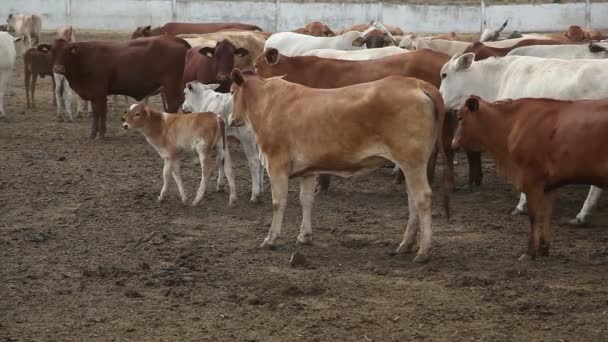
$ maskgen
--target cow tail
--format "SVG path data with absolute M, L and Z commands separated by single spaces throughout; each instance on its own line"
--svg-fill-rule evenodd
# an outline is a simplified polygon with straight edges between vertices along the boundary
M 438 121 L 437 146 L 444 160 L 443 179 L 442 194 L 443 192 L 443 205 L 446 217 L 449 221 L 450 215 L 450 196 L 453 189 L 454 179 L 454 170 L 453 157 L 454 155 L 451 144 L 453 134 L 446 116 L 447 115 L 442 97 L 438 89 L 429 83 L 422 83 L 421 90 L 432 100 L 435 111 L 435 117 Z
M 223 158 L 222 159 L 222 168 L 224 167 L 226 155 L 229 152 L 227 144 L 226 133 L 226 127 L 225 120 L 219 114 L 217 117 L 219 130 L 220 132 L 220 138 L 222 142 L 222 150 L 224 154 Z

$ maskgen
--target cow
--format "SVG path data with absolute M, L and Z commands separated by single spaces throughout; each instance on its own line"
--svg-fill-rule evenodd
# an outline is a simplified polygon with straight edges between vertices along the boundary
M 444 120 L 443 104 L 439 93 L 433 85 L 418 79 L 393 76 L 373 82 L 329 90 L 314 89 L 276 78 L 267 79 L 235 69 L 232 73 L 234 100 L 234 110 L 229 120 L 231 127 L 246 125 L 252 129 L 265 167 L 270 179 L 273 205 L 273 221 L 261 248 L 273 248 L 280 234 L 286 202 L 289 178 L 300 177 L 300 200 L 303 212 L 303 218 L 297 242 L 303 244 L 312 243 L 311 212 L 314 198 L 315 176 L 322 173 L 348 177 L 366 173 L 383 165 L 389 159 L 399 165 L 405 173 L 407 181 L 409 216 L 404 237 L 396 253 L 410 252 L 415 242 L 416 222 L 420 222 L 420 247 L 414 262 L 425 262 L 429 260 L 432 246 L 431 213 L 431 191 L 426 174 L 426 168 Z M 444 208 L 449 218 L 449 192 L 444 190 Z M 369 113 L 374 113 L 374 124 L 370 124 Z M 447 159 L 445 152 L 441 149 L 442 155 Z
M 206 85 L 199 82 L 189 82 L 184 89 L 184 102 L 181 109 L 185 112 L 213 112 L 220 115 L 227 121 L 233 110 L 232 94 L 218 93 L 216 89 L 221 85 L 217 84 Z M 258 149 L 251 131 L 245 127 L 226 127 L 226 136 L 234 138 L 240 142 L 248 162 L 252 181 L 252 193 L 250 201 L 257 204 L 260 200 L 260 196 L 263 191 L 264 170 L 259 157 Z M 223 174 L 219 173 L 218 177 Z
M 163 185 L 157 201 L 162 202 L 166 194 L 171 175 L 177 186 L 183 204 L 187 203 L 187 197 L 181 181 L 179 159 L 191 154 L 198 156 L 201 167 L 201 181 L 192 206 L 196 206 L 202 199 L 206 191 L 208 180 L 214 167 L 213 154 L 216 154 L 218 167 L 224 170 L 229 186 L 229 207 L 233 206 L 236 199 L 235 184 L 231 158 L 228 152 L 225 130 L 225 122 L 222 117 L 212 112 L 181 114 L 162 113 L 142 104 L 133 104 L 122 118 L 124 131 L 130 129 L 142 133 L 150 145 L 152 145 L 164 162 L 163 173 Z
M 185 87 L 188 82 L 196 80 L 202 83 L 207 84 L 219 83 L 221 85 L 217 91 L 225 93 L 230 91 L 230 73 L 235 65 L 235 56 L 246 56 L 249 52 L 243 48 L 237 48 L 227 40 L 222 40 L 214 47 L 195 47 L 190 49 L 186 55 L 185 65 L 182 78 L 182 85 Z
M 497 29 L 495 29 L 487 25 L 485 19 L 483 23 L 484 29 L 479 40 L 481 42 L 497 41 L 500 37 L 500 33 L 504 30 L 508 23 L 508 19 Z
M 511 50 L 506 56 L 529 56 L 547 58 L 572 59 L 603 59 L 608 58 L 608 44 L 598 43 L 589 43 L 591 44 L 579 45 L 570 45 L 572 44 L 553 46 L 533 46 L 521 47 Z
M 559 41 L 546 39 L 525 39 L 527 40 L 522 40 L 510 47 L 502 48 L 497 48 L 484 45 L 484 43 L 480 42 L 476 42 L 471 44 L 465 49 L 463 53 L 475 53 L 475 61 L 486 59 L 490 57 L 502 57 L 506 55 L 511 51 L 519 47 L 528 46 L 551 45 L 559 45 L 564 43 Z
M 592 184 L 599 187 L 608 186 L 608 163 L 603 163 L 605 133 L 608 129 L 608 100 L 582 101 L 565 101 L 537 98 L 526 98 L 489 103 L 476 96 L 470 96 L 459 111 L 460 122 L 453 144 L 480 151 L 487 151 L 496 162 L 498 173 L 527 195 L 531 230 L 527 252 L 519 258 L 523 260 L 548 255 L 552 239 L 551 216 L 558 187 L 570 184 Z
M 360 24 L 349 27 L 342 30 L 339 34 L 342 34 L 353 31 L 363 32 L 367 30 L 371 27 L 373 27 L 376 22 L 372 20 L 372 22 L 364 24 Z M 404 33 L 399 27 L 391 25 L 384 25 L 390 34 L 400 36 L 404 34 Z
M 449 59 L 447 55 L 429 50 L 419 50 L 404 54 L 400 54 L 367 61 L 348 61 L 322 58 L 311 56 L 288 57 L 280 54 L 276 49 L 269 49 L 256 60 L 256 70 L 261 77 L 269 77 L 285 75 L 284 80 L 300 84 L 308 87 L 325 89 L 336 88 L 373 81 L 392 75 L 398 75 L 418 78 L 439 87 L 441 80 L 438 72 Z M 329 176 L 321 176 L 319 180 L 319 191 L 323 193 L 327 192 L 330 183 Z M 432 181 L 435 166 L 436 152 L 434 152 L 429 168 L 429 177 Z M 449 158 L 453 160 L 453 155 L 449 144 L 446 148 Z M 449 131 L 445 128 L 442 134 L 448 135 Z M 447 168 L 453 168 L 452 161 Z M 452 139 L 448 138 L 442 140 L 448 142 Z
M 373 29 L 365 34 L 363 38 L 365 40 L 365 44 L 368 49 L 381 48 L 389 46 L 397 46 L 398 44 L 395 39 L 391 36 L 389 36 L 389 33 L 378 29 Z
M 42 44 L 35 48 L 31 48 L 26 51 L 23 56 L 24 74 L 24 82 L 26 94 L 26 108 L 36 108 L 35 99 L 35 94 L 36 84 L 38 76 L 42 78 L 50 75 L 53 83 L 53 88 L 55 91 L 56 85 L 53 77 L 53 67 L 52 56 L 48 54 L 48 45 Z M 53 105 L 56 106 L 56 100 L 53 96 Z M 38 50 L 47 48 L 45 52 Z
M 329 27 L 328 25 L 322 23 L 317 21 L 313 21 L 305 25 L 304 28 L 305 29 L 310 32 L 311 35 L 319 37 L 332 37 L 336 35 Z
M 175 36 L 181 34 L 201 34 L 217 32 L 219 31 L 232 29 L 250 31 L 262 31 L 262 29 L 255 25 L 231 22 L 215 23 L 191 23 L 169 22 L 162 26 L 153 28 L 149 25 L 136 28 L 131 37 L 131 39 L 135 39 L 143 37 L 147 37 L 165 35 Z
M 441 70 L 442 83 L 440 89 L 447 109 L 459 109 L 469 95 L 477 95 L 487 101 L 494 101 L 508 99 L 517 99 L 525 97 L 538 97 L 553 98 L 563 100 L 589 100 L 600 99 L 608 97 L 608 83 L 604 82 L 608 68 L 608 60 L 573 60 L 551 59 L 522 56 L 508 56 L 500 58 L 491 58 L 480 61 L 474 61 L 474 53 L 469 53 L 453 57 Z M 602 189 L 592 187 L 584 206 L 575 219 L 569 222 L 576 225 L 587 224 L 591 209 L 597 204 L 598 194 Z M 525 194 L 522 194 L 519 203 L 512 214 L 517 215 L 525 212 L 526 200 Z
M 352 31 L 335 37 L 316 37 L 290 32 L 282 32 L 274 34 L 265 42 L 264 50 L 272 48 L 279 50 L 283 54 L 287 56 L 297 56 L 316 49 L 328 48 L 342 50 L 359 50 L 365 48 L 365 40 L 361 32 Z
M 445 40 L 441 39 L 417 39 L 413 44 L 413 49 L 431 49 L 431 50 L 443 53 L 451 57 L 452 56 L 462 53 L 471 43 L 466 42 Z M 402 44 L 405 45 L 400 47 L 404 48 L 406 44 Z
M 53 71 L 65 76 L 71 87 L 82 99 L 93 101 L 93 119 L 90 138 L 104 139 L 106 128 L 107 96 L 114 94 L 129 96 L 139 101 L 163 87 L 169 112 L 177 112 L 183 99 L 182 84 L 185 56 L 190 47 L 188 43 L 181 39 L 169 36 L 142 38 L 125 42 L 92 41 L 69 43 L 62 39 L 55 39 L 50 51 L 53 57 Z
M 60 27 L 57 30 L 57 38 L 67 40 L 65 41 L 72 42 L 76 42 L 76 39 L 74 30 L 72 26 L 71 25 L 68 25 Z
M 218 41 L 227 40 L 237 48 L 241 48 L 245 49 L 250 52 L 241 56 L 236 56 L 235 61 L 235 67 L 240 68 L 252 68 L 256 57 L 262 53 L 266 39 L 261 33 L 252 31 L 222 31 L 214 33 L 195 35 L 178 35 L 178 37 L 183 38 L 193 47 L 198 46 L 202 46 L 215 47 Z
M 7 32 L 0 32 L 0 118 L 4 118 L 6 115 L 3 105 L 4 94 L 7 89 L 8 83 L 12 75 L 16 57 L 15 42 L 21 41 L 24 37 L 14 38 Z
M 18 14 L 9 14 L 7 20 L 8 30 L 13 31 L 19 36 L 23 36 L 24 46 L 24 51 L 32 47 L 32 45 L 38 45 L 40 37 L 42 22 L 40 17 L 36 15 Z
M 368 60 L 380 58 L 409 52 L 408 50 L 393 46 L 388 46 L 382 48 L 368 49 L 351 51 L 347 51 L 331 49 L 320 49 L 309 51 L 301 56 L 315 56 L 325 58 L 344 60 Z

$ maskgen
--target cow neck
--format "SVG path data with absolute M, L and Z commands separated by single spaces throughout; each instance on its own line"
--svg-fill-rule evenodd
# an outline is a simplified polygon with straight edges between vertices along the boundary
M 274 92 L 270 91 L 270 93 L 268 88 L 273 86 L 269 83 L 276 82 L 275 80 L 264 80 L 253 77 L 249 77 L 243 89 L 245 92 L 244 97 L 247 109 L 248 120 L 254 131 L 257 131 L 264 126 L 262 115 L 268 111 L 268 104 L 272 99 Z
M 471 93 L 481 97 L 483 100 L 492 102 L 498 100 L 498 91 L 501 83 L 499 78 L 502 78 L 506 66 L 504 62 L 507 58 L 498 58 L 492 57 L 482 61 L 475 62 L 472 67 L 478 67 L 472 75 L 479 77 L 479 79 L 472 82 L 480 85 L 480 87 Z
M 162 113 L 150 109 L 149 115 L 149 119 L 144 127 L 143 126 L 142 132 L 145 136 L 154 141 L 161 140 L 165 134 L 166 126 L 163 121 L 163 117 Z

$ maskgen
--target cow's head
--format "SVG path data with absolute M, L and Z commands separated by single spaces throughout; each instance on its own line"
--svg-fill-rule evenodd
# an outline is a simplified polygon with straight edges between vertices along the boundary
M 565 34 L 566 37 L 572 42 L 582 42 L 587 40 L 587 36 L 583 29 L 579 26 L 575 25 L 571 26 L 570 26 Z
M 356 39 L 352 44 L 356 46 L 361 46 L 365 45 L 368 49 L 375 48 L 380 48 L 388 46 L 394 46 L 395 42 L 389 36 L 388 32 L 384 32 L 380 30 L 375 29 L 367 33 L 364 37 L 360 37 Z
M 233 111 L 230 115 L 228 121 L 229 125 L 235 127 L 239 127 L 244 125 L 248 119 L 248 108 L 245 94 L 243 94 L 244 89 L 246 86 L 247 80 L 245 74 L 240 70 L 235 68 L 231 73 L 231 81 L 232 79 L 231 93 L 233 96 Z
M 508 23 L 508 18 L 502 25 L 499 29 L 495 29 L 491 27 L 487 27 L 486 25 L 486 21 L 483 22 L 485 28 L 480 37 L 480 41 L 482 42 L 495 41 L 499 39 L 500 35 L 500 33 L 504 30 Z
M 205 96 L 208 91 L 214 91 L 220 87 L 220 84 L 204 84 L 197 81 L 188 82 L 184 90 L 184 101 L 182 105 L 182 111 L 186 113 L 193 112 L 203 112 L 208 110 L 203 108 L 205 103 Z
M 137 27 L 136 29 L 133 33 L 131 37 L 131 39 L 136 39 L 142 37 L 147 37 L 151 36 L 151 25 L 147 25 L 149 26 L 145 26 Z
M 336 36 L 335 32 L 329 28 L 330 27 L 324 24 L 322 28 L 322 35 L 326 37 L 332 37 Z
M 440 90 L 447 110 L 456 109 L 464 103 L 466 97 L 476 92 L 475 90 L 481 86 L 475 83 L 479 82 L 475 77 L 471 77 L 471 70 L 474 63 L 475 53 L 467 53 L 455 56 L 443 66 L 440 72 L 441 82 Z
M 285 56 L 280 55 L 278 50 L 274 48 L 269 48 L 262 53 L 256 60 L 254 65 L 256 73 L 262 77 L 266 78 L 271 77 L 276 74 L 272 71 L 275 70 L 283 64 L 287 63 Z
M 9 14 L 6 21 L 7 23 L 7 31 L 11 32 L 14 31 L 15 28 L 16 16 L 12 14 Z
M 149 120 L 150 115 L 150 111 L 148 107 L 142 104 L 132 104 L 128 110 L 124 114 L 121 120 L 123 122 L 122 127 L 125 130 L 132 129 L 138 131 L 143 130 Z
M 243 57 L 249 54 L 248 50 L 244 48 L 236 48 L 229 40 L 222 40 L 217 43 L 215 47 L 203 47 L 199 49 L 199 53 L 215 60 L 217 69 L 216 79 L 223 84 L 230 81 L 230 74 L 235 64 L 235 56 Z
M 79 43 L 69 43 L 64 39 L 55 39 L 55 40 L 52 46 L 45 44 L 39 44 L 37 47 L 38 51 L 45 53 L 51 53 L 52 57 L 53 65 L 53 72 L 60 74 L 65 74 L 66 70 L 66 65 L 74 65 L 78 64 L 79 47 Z
M 485 149 L 484 145 L 479 136 L 481 134 L 487 134 L 479 125 L 482 106 L 486 106 L 482 99 L 476 96 L 471 96 L 466 99 L 464 104 L 458 111 L 457 115 L 458 119 L 458 127 L 452 141 L 452 147 L 455 149 L 461 147 L 474 151 L 483 152 Z

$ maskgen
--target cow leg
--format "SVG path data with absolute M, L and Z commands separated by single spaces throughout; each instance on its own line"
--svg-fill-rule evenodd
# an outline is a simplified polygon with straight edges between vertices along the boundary
M 397 172 L 395 177 L 393 181 L 394 184 L 401 184 L 404 182 L 405 178 L 403 171 L 403 170 L 396 166 Z
M 229 198 L 229 202 L 228 206 L 231 207 L 233 206 L 237 198 L 234 172 L 233 172 L 231 156 L 226 142 L 225 146 L 223 141 L 218 146 L 218 154 L 223 154 L 223 163 L 220 168 L 224 171 L 228 182 L 230 195 Z
M 271 165 L 269 165 L 268 171 L 271 185 L 273 212 L 273 219 L 269 230 L 268 235 L 260 247 L 263 248 L 274 248 L 276 240 L 281 234 L 282 223 L 287 200 L 288 186 L 288 176 L 284 168 Z
M 409 191 L 412 196 L 408 198 L 408 203 L 413 200 L 420 225 L 419 244 L 420 244 L 418 252 L 413 262 L 423 263 L 430 259 L 430 254 L 432 247 L 431 211 L 431 198 L 432 192 L 428 182 L 426 171 L 426 166 L 422 168 L 414 165 L 408 166 L 403 163 L 400 163 L 401 170 L 405 170 L 406 185 L 409 189 Z M 405 243 L 404 249 L 409 241 L 404 238 Z
M 195 206 L 201 201 L 206 191 L 207 183 L 213 169 L 214 165 L 213 166 L 214 161 L 211 157 L 209 151 L 204 151 L 202 144 L 199 148 L 198 154 L 201 167 L 201 179 L 197 193 L 192 205 Z
M 540 247 L 539 254 L 542 256 L 548 256 L 552 238 L 551 219 L 556 197 L 557 191 L 554 190 L 546 193 L 545 192 L 544 201 L 543 222 L 542 231 L 540 239 Z
M 321 194 L 327 194 L 329 189 L 330 182 L 331 180 L 330 175 L 325 174 L 321 174 L 318 176 L 318 180 L 316 193 Z
M 528 246 L 528 251 L 518 259 L 522 261 L 533 259 L 538 255 L 540 247 L 540 241 L 542 232 L 544 208 L 545 206 L 545 195 L 542 187 L 534 187 L 525 191 L 528 199 L 529 214 L 531 229 Z
M 93 124 L 91 134 L 91 138 L 104 139 L 106 131 L 106 123 L 107 105 L 107 101 L 106 96 L 102 96 L 104 97 L 96 98 L 93 102 Z
M 30 97 L 31 91 L 30 87 L 31 73 L 28 69 L 29 68 L 25 67 L 25 72 L 24 79 L 26 94 L 26 108 L 31 108 L 31 101 Z
M 180 166 L 180 164 L 178 160 L 177 160 L 172 163 L 171 172 L 173 178 L 175 182 L 183 204 L 186 204 L 187 200 L 187 196 L 184 189 L 181 177 Z
M 177 113 L 182 101 L 183 92 L 183 88 L 181 88 L 181 80 L 177 80 L 174 85 L 170 84 L 163 85 L 164 92 L 166 96 L 166 102 L 165 111 L 172 113 Z
M 603 191 L 601 188 L 595 186 L 591 186 L 589 193 L 580 212 L 577 214 L 575 219 L 568 221 L 568 224 L 574 226 L 584 226 L 588 224 L 588 221 L 592 211 L 596 208 L 599 202 L 599 199 Z
M 527 201 L 526 194 L 522 192 L 521 194 L 520 192 L 520 199 L 516 207 L 511 213 L 511 215 L 524 215 L 528 212 L 527 205 Z
M 308 244 L 312 243 L 311 215 L 314 198 L 315 184 L 315 176 L 309 176 L 307 177 L 302 177 L 300 183 L 300 204 L 301 202 L 303 216 L 302 221 L 300 228 L 300 233 L 297 238 L 297 244 Z
M 224 177 L 225 179 L 224 168 L 222 167 L 224 160 L 223 161 L 223 156 L 221 153 L 217 153 L 216 159 L 216 163 L 218 167 L 218 171 L 217 182 L 216 191 L 221 193 L 224 189 Z
M 418 229 L 418 215 L 414 201 L 414 198 L 410 191 L 408 186 L 406 186 L 407 193 L 408 197 L 408 221 L 405 230 L 403 239 L 396 251 L 396 254 L 404 254 L 412 252 L 412 249 L 414 245 Z
M 482 181 L 483 175 L 482 171 L 481 156 L 480 152 L 467 151 L 466 151 L 469 167 L 469 190 L 472 190 L 473 185 L 480 186 Z
M 57 83 L 55 78 L 55 74 L 54 72 L 51 78 L 53 90 L 54 92 L 56 91 Z M 56 97 L 53 97 L 53 106 L 57 106 Z
M 72 107 L 72 99 L 73 95 L 72 91 L 67 82 L 67 79 L 64 79 L 65 83 L 63 86 L 64 90 L 63 94 L 64 106 L 64 110 L 68 117 L 69 121 L 73 121 L 72 110 L 71 105 Z
M 163 183 L 160 194 L 159 195 L 157 200 L 158 202 L 162 202 L 166 194 L 171 175 L 172 165 L 172 160 L 170 159 L 164 159 L 163 174 Z
M 32 74 L 31 87 L 31 108 L 36 108 L 35 101 L 35 93 L 37 80 L 38 74 L 34 73 Z
M 261 183 L 263 178 L 261 180 L 260 173 L 260 169 L 262 166 L 258 156 L 257 149 L 253 140 L 254 139 L 243 138 L 242 144 L 245 155 L 249 165 L 250 172 L 252 184 L 252 192 L 251 196 L 250 201 L 254 203 L 258 203 L 260 199 L 260 195 L 262 191 L 262 187 Z
M 5 116 L 5 112 L 3 106 L 3 104 L 4 94 L 7 88 L 7 84 L 10 77 L 10 70 L 5 70 L 4 72 L 0 72 L 0 118 L 6 117 Z
M 61 75 L 60 75 L 53 73 L 53 77 L 54 82 L 57 86 L 54 87 L 54 103 L 56 106 L 57 114 L 57 118 L 60 122 L 62 120 L 62 116 L 63 112 L 62 107 L 65 103 L 63 98 L 64 94 L 63 92 L 64 90 L 64 84 L 61 79 Z
M 436 164 L 439 149 L 437 144 L 435 144 L 435 146 L 431 155 L 429 161 L 427 165 L 427 177 L 430 185 L 431 184 L 432 184 L 434 180 Z

